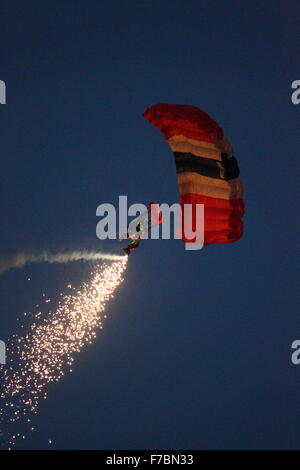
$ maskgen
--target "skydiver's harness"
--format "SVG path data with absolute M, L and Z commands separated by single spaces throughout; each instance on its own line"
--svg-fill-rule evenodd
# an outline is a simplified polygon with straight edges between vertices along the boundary
M 134 234 L 129 235 L 129 233 L 127 233 L 127 238 L 131 238 L 132 240 L 130 244 L 128 245 L 126 249 L 124 249 L 125 253 L 128 254 L 139 246 L 140 242 L 147 230 L 145 229 L 148 228 L 148 231 L 151 226 L 151 218 L 149 218 L 149 212 L 147 212 L 147 221 L 146 223 L 145 217 L 146 216 L 142 217 L 140 221 L 136 227 L 136 230 Z

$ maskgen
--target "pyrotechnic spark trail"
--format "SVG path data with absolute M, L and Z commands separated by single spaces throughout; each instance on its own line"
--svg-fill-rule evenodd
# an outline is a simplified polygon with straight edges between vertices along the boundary
M 110 264 L 97 264 L 94 268 L 90 283 L 84 283 L 81 288 L 69 295 L 64 295 L 55 311 L 50 311 L 47 317 L 43 320 L 39 320 L 40 312 L 36 313 L 36 321 L 31 326 L 31 331 L 23 336 L 14 335 L 8 345 L 8 354 L 11 358 L 10 363 L 0 368 L 3 384 L 0 396 L 5 404 L 0 410 L 1 421 L 15 424 L 19 421 L 25 420 L 30 423 L 32 413 L 36 414 L 39 406 L 40 400 L 47 397 L 45 389 L 46 385 L 52 382 L 58 382 L 67 371 L 72 371 L 75 353 L 79 352 L 87 344 L 91 344 L 96 336 L 97 330 L 101 328 L 106 304 L 113 296 L 115 290 L 122 281 L 128 258 L 124 256 L 121 261 L 116 261 Z M 12 446 L 18 438 L 25 437 L 17 433 L 8 436 L 9 445 Z

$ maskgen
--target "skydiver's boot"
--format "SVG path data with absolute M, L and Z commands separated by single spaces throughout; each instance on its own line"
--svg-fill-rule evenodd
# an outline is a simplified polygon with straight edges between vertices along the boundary
M 129 256 L 131 250 L 129 249 L 131 248 L 125 247 L 127 248 L 123 248 L 124 253 L 128 256 Z

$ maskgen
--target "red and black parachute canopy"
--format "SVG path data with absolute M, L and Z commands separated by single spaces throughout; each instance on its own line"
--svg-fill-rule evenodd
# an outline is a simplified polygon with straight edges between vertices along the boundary
M 145 110 L 143 116 L 163 133 L 174 155 L 180 195 L 180 205 L 191 204 L 193 208 L 192 229 L 196 232 L 195 204 L 204 204 L 204 245 L 215 243 L 230 243 L 239 239 L 243 233 L 243 226 L 242 219 L 244 212 L 243 194 L 242 183 L 239 177 L 239 170 L 237 161 L 233 155 L 233 151 L 229 142 L 224 136 L 222 128 L 208 114 L 194 106 L 170 104 L 158 104 Z M 183 235 L 182 237 L 185 242 L 192 242 Z

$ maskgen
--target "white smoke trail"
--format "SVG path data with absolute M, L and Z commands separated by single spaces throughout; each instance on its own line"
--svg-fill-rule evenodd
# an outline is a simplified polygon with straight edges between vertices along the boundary
M 27 264 L 39 262 L 54 263 L 67 263 L 73 261 L 83 260 L 90 261 L 102 260 L 119 261 L 125 258 L 123 256 L 95 251 L 81 250 L 76 250 L 69 252 L 63 252 L 54 254 L 46 251 L 43 251 L 39 253 L 19 253 L 10 257 L 4 258 L 0 258 L 0 274 L 1 274 L 13 268 L 21 268 Z

